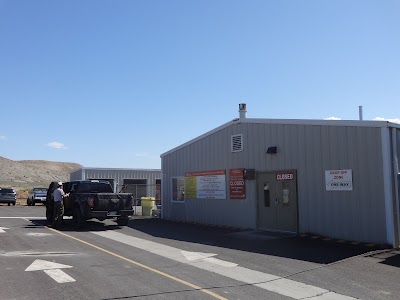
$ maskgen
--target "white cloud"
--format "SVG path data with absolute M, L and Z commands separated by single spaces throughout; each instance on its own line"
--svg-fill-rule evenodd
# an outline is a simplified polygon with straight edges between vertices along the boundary
M 6 140 L 8 138 L 5 136 L 1 136 L 0 134 L 0 140 Z
M 55 142 L 51 142 L 47 144 L 48 147 L 58 149 L 67 149 L 63 143 Z
M 150 159 L 158 159 L 161 157 L 154 155 L 152 155 L 148 153 L 138 153 L 136 154 L 135 155 L 135 156 L 140 157 L 142 157 Z
M 397 123 L 400 124 L 400 119 L 388 119 L 380 117 L 377 117 L 372 120 L 377 121 L 388 121 L 393 123 Z
M 324 120 L 341 120 L 341 118 L 335 117 L 331 116 L 333 117 L 324 118 Z

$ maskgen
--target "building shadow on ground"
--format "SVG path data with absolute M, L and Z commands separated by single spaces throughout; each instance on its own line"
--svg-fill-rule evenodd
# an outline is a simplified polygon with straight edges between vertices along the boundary
M 348 243 L 340 243 L 334 240 L 328 241 L 321 239 L 317 239 L 290 234 L 263 231 L 238 229 L 194 224 L 175 222 L 153 218 L 131 220 L 128 226 L 140 233 L 159 238 L 182 241 L 255 253 L 270 255 L 321 264 L 329 264 L 356 256 L 375 252 L 388 251 L 387 247 L 380 246 L 372 247 L 363 244 L 355 245 Z M 387 263 L 395 266 L 399 266 L 399 258 L 398 256 Z
M 80 228 L 76 229 L 73 225 L 71 218 L 65 218 L 62 227 L 57 229 L 62 232 L 81 232 L 115 230 L 121 230 L 129 235 L 129 230 L 134 230 L 136 236 L 148 239 L 152 237 L 171 241 L 172 246 L 174 241 L 181 241 L 223 248 L 287 258 L 321 264 L 329 264 L 360 255 L 374 257 L 381 263 L 395 267 L 400 267 L 400 250 L 381 246 L 369 247 L 363 244 L 355 245 L 348 243 L 340 243 L 334 240 L 317 239 L 313 236 L 305 237 L 293 234 L 222 227 L 188 223 L 168 221 L 157 218 L 147 218 L 135 217 L 129 221 L 128 226 L 119 226 L 111 220 L 100 221 L 94 220 L 89 220 Z M 32 219 L 30 224 L 24 228 L 52 227 L 47 220 L 36 220 Z

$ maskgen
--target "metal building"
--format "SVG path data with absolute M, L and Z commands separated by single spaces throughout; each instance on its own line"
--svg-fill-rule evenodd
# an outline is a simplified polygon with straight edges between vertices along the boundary
M 102 168 L 92 168 L 82 167 L 70 173 L 70 180 L 108 180 L 111 184 L 116 192 L 125 192 L 132 193 L 135 199 L 140 199 L 142 197 L 154 197 L 158 200 L 161 200 L 161 169 L 124 169 Z
M 245 118 L 245 105 L 240 107 L 240 117 L 161 155 L 162 163 L 162 218 L 172 220 L 234 227 L 300 233 L 311 233 L 344 240 L 385 244 L 397 247 L 399 243 L 399 189 L 400 125 L 384 121 L 348 121 L 249 119 Z

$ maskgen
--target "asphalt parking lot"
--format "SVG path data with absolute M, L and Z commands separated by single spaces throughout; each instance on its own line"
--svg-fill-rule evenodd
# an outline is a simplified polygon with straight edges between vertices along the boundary
M 329 241 L 311 236 L 299 236 L 249 230 L 242 230 L 173 222 L 155 218 L 134 217 L 127 226 L 121 227 L 111 220 L 101 222 L 89 220 L 84 228 L 77 231 L 71 226 L 71 220 L 66 218 L 63 227 L 59 230 L 52 229 L 44 218 L 45 207 L 40 205 L 32 207 L 18 205 L 14 207 L 0 205 L 0 299 L 207 299 L 400 299 L 399 279 L 400 271 L 400 250 Z

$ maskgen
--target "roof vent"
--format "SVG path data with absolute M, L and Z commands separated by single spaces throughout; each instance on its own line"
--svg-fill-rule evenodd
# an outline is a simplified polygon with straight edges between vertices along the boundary
M 242 134 L 237 134 L 239 135 L 232 135 L 231 138 L 231 152 L 238 152 L 243 151 L 243 139 Z
M 240 105 L 239 103 L 239 118 L 241 119 L 245 119 L 246 117 L 246 105 L 245 103 L 241 103 Z

